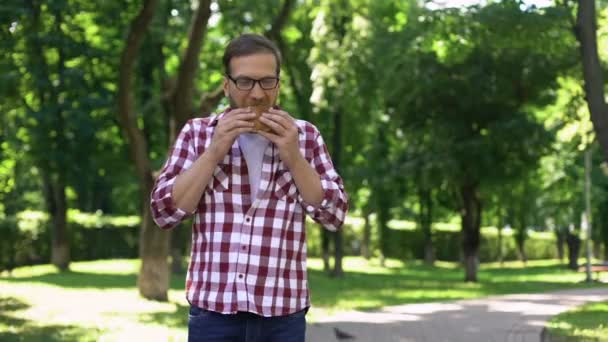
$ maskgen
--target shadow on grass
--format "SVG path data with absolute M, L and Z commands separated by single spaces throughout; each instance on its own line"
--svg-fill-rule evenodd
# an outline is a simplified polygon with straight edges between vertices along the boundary
M 464 283 L 463 278 L 463 271 L 457 267 L 428 266 L 418 262 L 412 262 L 403 267 L 393 267 L 381 270 L 377 273 L 359 272 L 346 272 L 344 278 L 338 279 L 329 277 L 322 271 L 315 269 L 308 270 L 313 305 L 323 307 L 345 306 L 344 301 L 353 300 L 347 307 L 360 310 L 374 310 L 386 305 L 444 301 L 503 294 L 524 293 L 540 293 L 555 290 L 591 287 L 600 285 L 579 284 L 573 281 L 553 281 L 556 275 L 566 274 L 571 278 L 572 273 L 559 265 L 528 266 L 527 268 L 513 267 L 483 267 L 479 270 L 479 283 Z M 55 285 L 70 289 L 86 288 L 121 289 L 136 289 L 137 274 L 108 274 L 70 271 L 63 273 L 51 273 L 27 277 L 14 277 L 0 278 L 5 283 L 29 283 L 34 282 Z M 175 314 L 159 313 L 150 315 L 150 320 L 165 320 L 181 325 L 187 316 L 187 308 L 179 307 Z M 184 291 L 185 274 L 174 274 L 171 278 L 171 290 Z
M 188 318 L 189 306 L 185 305 L 181 305 L 176 303 L 176 310 L 173 312 L 157 312 L 141 314 L 138 318 L 140 322 L 145 323 L 151 323 L 158 324 L 169 327 L 180 328 L 187 327 L 188 323 Z
M 434 267 L 418 264 L 413 264 L 403 268 L 390 268 L 388 273 L 376 274 L 357 272 L 346 272 L 343 278 L 330 278 L 321 270 L 308 270 L 313 305 L 323 307 L 333 307 L 349 299 L 361 299 L 361 303 L 352 302 L 351 309 L 366 311 L 379 309 L 381 306 L 446 301 L 495 295 L 529 293 L 542 293 L 550 291 L 602 286 L 598 284 L 583 284 L 576 282 L 546 280 L 541 277 L 572 273 L 559 266 L 529 266 L 525 269 L 519 268 L 486 268 L 479 271 L 479 282 L 466 284 L 463 280 L 463 270 L 455 268 Z
M 10 315 L 22 310 L 28 309 L 29 305 L 15 298 L 9 297 L 0 297 L 0 341 L 12 342 L 19 341 L 97 341 L 101 333 L 93 329 L 86 329 L 81 327 L 66 325 L 50 325 L 40 326 L 34 321 L 27 320 Z
M 2 277 L 0 280 L 9 283 L 28 283 L 35 282 L 53 285 L 68 288 L 102 288 L 106 289 L 121 288 L 133 288 L 137 286 L 137 274 L 109 274 L 82 272 L 68 271 L 60 273 L 51 273 L 28 277 Z M 185 274 L 172 274 L 171 279 L 170 288 L 176 290 L 184 290 Z

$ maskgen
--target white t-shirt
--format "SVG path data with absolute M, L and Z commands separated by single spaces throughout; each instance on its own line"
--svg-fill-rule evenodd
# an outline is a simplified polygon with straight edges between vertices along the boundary
M 250 184 L 252 202 L 254 202 L 259 188 L 262 168 L 262 164 L 265 150 L 269 142 L 269 140 L 259 134 L 253 133 L 244 133 L 239 135 L 238 142 L 244 157 L 247 165 Z

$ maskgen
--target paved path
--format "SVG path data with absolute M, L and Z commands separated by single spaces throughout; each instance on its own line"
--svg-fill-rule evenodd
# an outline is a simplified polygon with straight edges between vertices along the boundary
M 408 342 L 412 341 L 437 342 L 539 342 L 541 333 L 546 321 L 553 316 L 571 308 L 589 302 L 608 301 L 608 287 L 589 289 L 560 291 L 541 294 L 528 294 L 497 296 L 471 300 L 464 300 L 446 303 L 412 304 L 386 307 L 380 311 L 370 312 L 348 312 L 329 317 L 325 317 L 307 327 L 307 342 L 355 341 L 360 342 Z M 337 339 L 335 329 L 355 337 L 352 339 Z

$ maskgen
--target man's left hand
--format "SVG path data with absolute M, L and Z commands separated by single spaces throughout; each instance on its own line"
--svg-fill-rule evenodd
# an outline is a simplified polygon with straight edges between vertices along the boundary
M 272 108 L 267 112 L 262 114 L 260 118 L 261 121 L 272 129 L 272 133 L 260 131 L 258 133 L 265 137 L 276 145 L 279 150 L 279 154 L 281 159 L 289 169 L 292 169 L 294 166 L 302 156 L 299 148 L 298 129 L 294 119 L 287 112 Z

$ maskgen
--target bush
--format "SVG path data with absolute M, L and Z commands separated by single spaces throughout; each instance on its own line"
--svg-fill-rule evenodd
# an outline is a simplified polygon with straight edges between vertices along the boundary
M 139 218 L 131 216 L 127 217 L 118 217 L 98 214 L 81 213 L 71 209 L 68 213 L 68 235 L 72 260 L 88 260 L 110 258 L 134 258 L 138 256 L 139 229 Z M 0 233 L 2 237 L 0 241 L 0 271 L 13 269 L 18 266 L 49 262 L 50 258 L 51 232 L 48 217 L 45 213 L 33 211 L 24 211 L 13 217 L 6 217 L 0 220 Z
M 68 213 L 68 233 L 70 244 L 71 260 L 89 260 L 111 258 L 138 258 L 139 238 L 139 216 L 111 216 L 98 213 L 82 213 L 72 209 Z M 17 266 L 49 262 L 51 239 L 48 218 L 45 213 L 33 211 L 25 211 L 14 217 L 5 217 L 0 219 L 0 271 L 13 269 Z M 392 221 L 389 225 L 400 229 L 388 229 L 388 256 L 405 260 L 422 259 L 424 255 L 423 233 L 415 228 L 414 223 L 403 221 Z M 444 225 L 436 224 L 432 236 L 436 259 L 447 261 L 459 261 L 461 257 L 461 240 L 458 228 L 449 224 Z M 525 246 L 527 258 L 531 260 L 557 258 L 556 240 L 554 234 L 548 233 L 531 232 Z M 344 255 L 360 255 L 364 222 L 362 218 L 349 217 L 343 228 Z M 497 229 L 483 227 L 479 254 L 481 262 L 497 261 L 499 255 L 498 236 Z M 321 256 L 321 228 L 309 220 L 307 234 L 308 256 Z M 514 239 L 511 232 L 505 230 L 502 241 L 504 260 L 517 260 L 518 256 Z M 378 250 L 377 231 L 372 223 L 371 244 L 373 252 Z M 181 229 L 184 241 L 188 240 L 189 230 Z
M 412 228 L 416 225 L 393 221 L 389 225 L 400 229 L 388 229 L 388 244 L 387 256 L 404 260 L 423 259 L 424 255 L 424 240 L 422 231 Z M 446 261 L 460 261 L 462 252 L 460 230 L 452 225 L 438 225 L 432 232 L 433 245 L 436 259 Z M 542 232 L 531 232 L 524 246 L 528 260 L 557 258 L 557 243 L 554 234 Z M 360 247 L 363 234 L 363 219 L 349 219 L 342 228 L 343 232 L 344 250 L 344 255 L 360 255 Z M 499 242 L 498 233 L 495 228 L 482 228 L 479 256 L 481 262 L 499 261 Z M 308 255 L 313 256 L 321 256 L 321 248 L 320 229 L 317 224 L 309 223 L 307 232 L 308 236 Z M 518 255 L 516 245 L 512 232 L 503 230 L 502 244 L 504 260 L 518 260 Z M 372 250 L 378 250 L 377 234 L 372 224 Z

